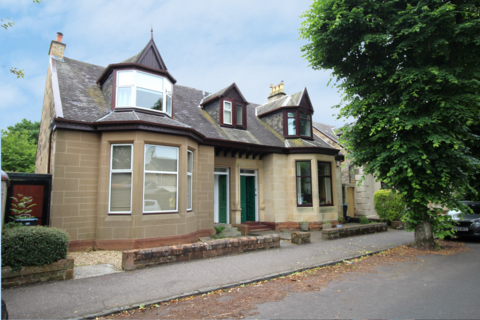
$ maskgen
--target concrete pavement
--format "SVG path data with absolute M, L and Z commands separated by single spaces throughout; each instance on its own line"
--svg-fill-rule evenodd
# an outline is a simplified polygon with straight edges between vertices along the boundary
M 97 277 L 47 283 L 19 287 L 2 290 L 2 298 L 6 301 L 10 319 L 56 319 L 73 318 L 106 311 L 116 308 L 160 301 L 174 296 L 201 291 L 211 291 L 216 287 L 228 285 L 285 272 L 293 272 L 298 269 L 322 264 L 372 251 L 382 250 L 413 242 L 413 233 L 389 229 L 389 232 L 347 238 L 331 241 L 322 241 L 317 234 L 312 235 L 313 243 L 306 245 L 291 245 L 287 242 L 283 242 L 281 248 L 277 249 L 172 264 L 154 267 L 128 272 L 111 274 Z

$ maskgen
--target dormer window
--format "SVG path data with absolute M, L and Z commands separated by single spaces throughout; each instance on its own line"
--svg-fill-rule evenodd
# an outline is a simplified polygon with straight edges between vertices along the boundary
M 226 124 L 232 125 L 232 103 L 229 101 L 224 101 L 223 104 L 223 123 Z
M 288 138 L 299 138 L 297 137 L 306 138 L 312 138 L 312 130 L 311 115 L 307 113 L 301 111 L 297 109 L 298 110 L 284 110 L 284 136 Z
M 246 129 L 246 120 L 245 122 L 246 114 L 246 108 L 245 104 L 239 102 L 233 99 L 223 98 L 220 103 L 221 109 L 221 113 L 220 124 L 223 126 L 236 128 L 241 129 Z
M 117 108 L 133 107 L 160 111 L 172 116 L 172 95 L 173 87 L 171 82 L 167 78 L 136 70 L 117 71 L 117 78 L 116 82 L 117 86 L 116 105 Z

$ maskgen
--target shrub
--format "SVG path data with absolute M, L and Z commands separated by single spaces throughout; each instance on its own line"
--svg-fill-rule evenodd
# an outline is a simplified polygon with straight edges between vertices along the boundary
M 375 192 L 374 197 L 374 207 L 377 213 L 381 218 L 391 222 L 392 221 L 399 221 L 403 215 L 405 210 L 405 203 L 402 195 L 398 192 L 394 193 L 389 189 L 382 189 Z
M 31 226 L 27 227 L 22 227 L 7 229 L 2 234 L 2 238 L 1 249 L 2 267 L 6 266 L 10 266 L 13 270 L 17 270 L 25 266 L 40 266 L 50 264 L 58 260 L 65 259 L 67 255 L 69 241 L 69 237 L 67 233 L 60 229 L 50 227 L 36 226 L 34 227 Z
M 359 221 L 362 225 L 364 224 L 368 224 L 370 223 L 369 219 L 365 216 L 361 216 L 359 217 Z

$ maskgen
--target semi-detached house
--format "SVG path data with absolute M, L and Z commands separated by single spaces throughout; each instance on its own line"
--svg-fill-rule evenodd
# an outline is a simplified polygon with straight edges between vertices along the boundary
M 50 225 L 67 230 L 71 238 L 70 249 L 77 250 L 92 247 L 104 249 L 125 249 L 193 242 L 200 236 L 211 235 L 215 222 L 237 225 L 250 222 L 262 222 L 274 229 L 296 224 L 301 220 L 319 224 L 325 220 L 335 220 L 342 211 L 340 162 L 344 160 L 338 149 L 326 143 L 312 132 L 312 117 L 314 110 L 306 88 L 295 94 L 285 94 L 282 84 L 270 87 L 270 96 L 261 104 L 249 102 L 235 82 L 213 94 L 181 85 L 168 70 L 152 38 L 141 52 L 126 60 L 103 67 L 67 58 L 64 54 L 66 46 L 60 34 L 51 44 L 36 163 L 36 173 L 52 173 L 52 196 Z

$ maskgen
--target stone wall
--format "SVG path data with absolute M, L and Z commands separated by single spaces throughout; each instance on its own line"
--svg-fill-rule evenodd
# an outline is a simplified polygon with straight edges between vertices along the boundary
M 211 118 L 215 120 L 217 124 L 220 123 L 220 115 L 219 117 L 220 109 L 220 101 L 219 99 L 215 99 L 215 100 L 203 106 L 203 108 L 211 117 Z
M 373 175 L 366 175 L 364 180 L 360 186 L 356 186 L 355 191 L 355 216 L 366 216 L 372 218 L 376 218 L 378 216 L 374 208 L 374 201 L 373 197 L 375 192 L 381 189 L 381 183 L 375 181 Z M 362 167 L 355 169 L 355 180 L 359 182 L 363 174 L 363 168 Z
M 280 111 L 270 114 L 261 118 L 267 124 L 274 130 L 282 136 L 283 136 L 284 132 L 283 131 L 283 112 L 281 109 Z
M 272 235 L 251 237 L 245 237 L 215 240 L 202 243 L 197 243 L 173 246 L 139 250 L 131 250 L 123 251 L 122 258 L 122 268 L 128 271 L 149 266 L 165 264 L 169 263 L 209 258 L 220 256 L 240 253 L 265 249 L 280 248 L 280 236 L 276 234 Z
M 102 86 L 102 93 L 108 106 L 110 109 L 111 110 L 115 109 L 115 106 L 112 107 L 112 103 L 113 91 L 114 90 L 113 85 L 113 72 L 107 79 Z
M 74 259 L 63 259 L 48 265 L 42 266 L 38 266 L 22 267 L 20 270 L 14 271 L 9 267 L 2 267 L 2 271 L 1 278 L 2 288 L 4 288 L 26 284 L 59 280 L 69 280 L 74 278 Z
M 51 121 L 55 118 L 55 108 L 52 85 L 52 74 L 49 66 L 47 74 L 42 112 L 40 123 L 39 137 L 38 140 L 36 158 L 35 169 L 35 173 L 40 173 L 44 174 L 48 173 L 48 156 L 50 136 L 50 132 L 51 130 L 50 125 Z
M 52 160 L 52 197 L 50 221 L 51 226 L 63 229 L 69 233 L 70 241 L 74 243 L 81 240 L 94 241 L 96 233 L 96 222 L 98 187 L 99 155 L 100 137 L 98 133 L 94 133 L 65 130 L 56 130 L 54 134 L 54 142 L 52 146 L 54 153 Z
M 388 231 L 386 223 L 377 223 L 373 224 L 352 226 L 344 226 L 340 228 L 334 228 L 326 229 L 322 230 L 322 239 L 327 240 L 334 240 L 334 239 L 350 237 L 359 235 L 370 234 L 380 232 L 384 232 Z

